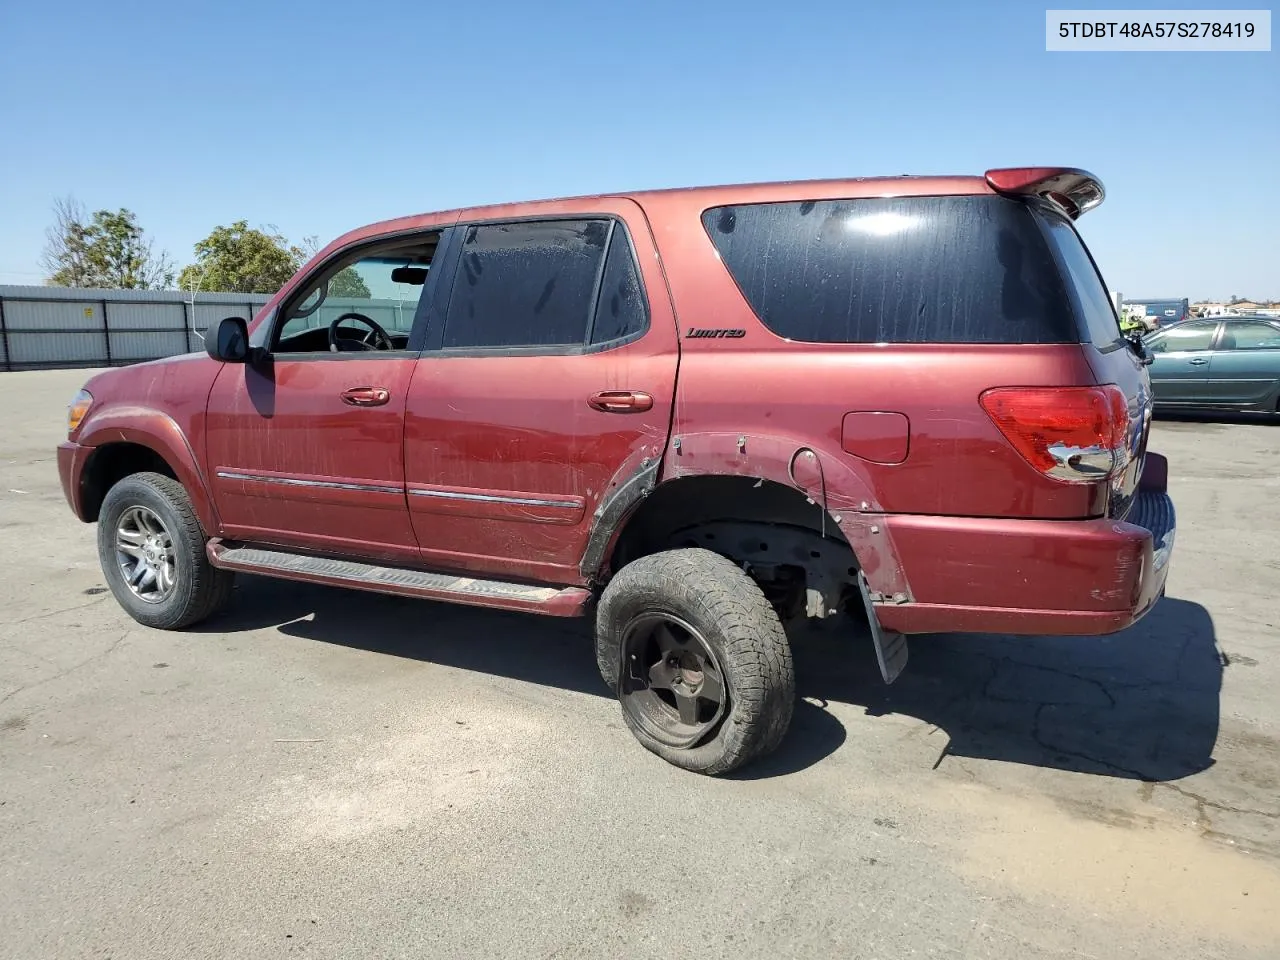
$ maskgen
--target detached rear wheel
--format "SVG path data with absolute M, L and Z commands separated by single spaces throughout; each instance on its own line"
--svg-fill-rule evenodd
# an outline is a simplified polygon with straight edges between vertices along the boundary
M 619 698 L 625 722 L 644 747 L 679 767 L 712 776 L 729 772 L 776 749 L 787 731 L 795 702 L 794 671 L 790 647 L 777 614 L 756 583 L 728 559 L 704 549 L 682 549 L 646 556 L 624 567 L 604 590 L 597 612 L 597 660 L 602 677 Z
M 234 574 L 212 567 L 205 553 L 206 539 L 184 488 L 177 481 L 156 473 L 137 473 L 124 478 L 107 492 L 100 510 L 97 535 L 99 558 L 106 581 L 120 605 L 139 623 L 159 629 L 179 629 L 200 622 L 224 606 L 230 597 Z

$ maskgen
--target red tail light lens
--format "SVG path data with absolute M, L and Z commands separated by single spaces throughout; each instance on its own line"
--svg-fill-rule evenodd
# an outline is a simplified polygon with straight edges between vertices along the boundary
M 1003 387 L 987 390 L 980 397 L 981 406 L 1021 456 L 1045 475 L 1067 482 L 1099 482 L 1124 466 L 1129 423 L 1126 397 L 1115 384 L 1093 387 L 1046 388 L 1034 387 Z

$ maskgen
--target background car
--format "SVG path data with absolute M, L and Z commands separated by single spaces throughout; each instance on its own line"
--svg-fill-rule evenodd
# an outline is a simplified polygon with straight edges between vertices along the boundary
M 1191 320 L 1159 329 L 1143 339 L 1153 358 L 1150 374 L 1155 404 L 1166 407 L 1199 407 L 1280 413 L 1280 319 L 1263 316 L 1233 316 Z
M 1166 298 L 1162 299 L 1124 299 L 1122 306 L 1145 312 L 1147 326 L 1151 329 L 1162 328 L 1191 318 L 1189 298 Z

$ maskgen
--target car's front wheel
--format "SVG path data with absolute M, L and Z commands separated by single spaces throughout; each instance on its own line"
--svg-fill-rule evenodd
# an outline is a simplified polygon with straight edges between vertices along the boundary
M 225 605 L 230 596 L 234 574 L 212 567 L 205 552 L 206 539 L 184 488 L 176 480 L 150 472 L 130 475 L 113 486 L 105 496 L 99 515 L 97 537 L 100 562 L 106 581 L 120 605 L 138 622 L 157 629 L 179 629 L 203 620 Z
M 791 649 L 777 614 L 756 583 L 726 557 L 696 547 L 646 556 L 625 566 L 604 589 L 597 611 L 597 660 L 602 677 L 619 698 L 625 722 L 644 747 L 681 768 L 711 775 L 727 773 L 776 749 L 787 731 L 796 697 Z

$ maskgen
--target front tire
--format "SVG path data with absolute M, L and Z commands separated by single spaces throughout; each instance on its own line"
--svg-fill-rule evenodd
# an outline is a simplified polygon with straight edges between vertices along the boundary
M 778 615 L 756 583 L 728 559 L 702 548 L 673 550 L 644 557 L 625 566 L 604 589 L 597 611 L 596 658 L 602 678 L 619 698 L 625 722 L 644 747 L 678 767 L 708 775 L 725 774 L 773 751 L 786 735 L 795 700 L 794 668 L 790 646 Z
M 233 573 L 212 567 L 205 552 L 206 539 L 183 485 L 161 474 L 146 472 L 129 475 L 111 488 L 106 495 L 100 511 L 97 534 L 99 558 L 106 581 L 117 601 L 137 622 L 149 627 L 172 630 L 188 627 L 212 615 L 228 603 L 233 583 Z

